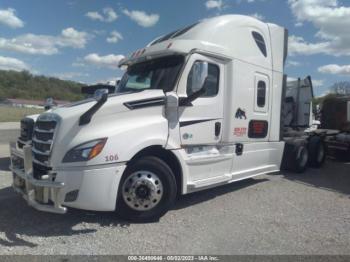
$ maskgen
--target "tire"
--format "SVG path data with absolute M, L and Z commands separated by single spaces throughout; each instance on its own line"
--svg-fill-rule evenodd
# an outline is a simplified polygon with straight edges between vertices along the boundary
M 285 146 L 283 154 L 281 166 L 281 170 L 292 170 L 292 166 L 294 162 L 294 155 L 295 145 L 293 144 L 286 143 Z
M 288 141 L 286 142 L 283 154 L 281 166 L 281 169 L 298 173 L 300 173 L 304 172 L 307 166 L 308 162 L 308 151 L 305 145 L 306 144 L 306 140 L 302 139 L 293 139 L 295 140 Z M 306 159 L 302 158 L 304 157 L 306 153 Z
M 124 219 L 135 222 L 150 222 L 155 221 L 165 214 L 170 209 L 174 203 L 177 195 L 177 188 L 175 176 L 169 166 L 162 160 L 156 157 L 150 156 L 145 156 L 147 157 L 140 158 L 129 164 L 120 181 L 116 206 L 116 211 L 119 216 Z
M 324 164 L 326 157 L 326 148 L 324 143 L 321 138 L 317 136 L 314 136 L 310 138 L 308 146 L 309 154 L 309 165 L 312 167 L 319 168 Z
M 294 155 L 294 159 L 292 167 L 292 170 L 297 173 L 303 173 L 306 169 L 308 162 L 309 155 L 307 147 L 304 145 L 299 145 L 295 147 Z

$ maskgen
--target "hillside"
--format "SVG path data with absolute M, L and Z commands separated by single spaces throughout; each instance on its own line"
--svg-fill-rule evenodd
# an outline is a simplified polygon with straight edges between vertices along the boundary
M 8 71 L 0 70 L 0 100 L 7 98 L 18 98 L 36 100 L 43 100 L 49 97 L 59 100 L 73 101 L 78 100 L 84 98 L 81 94 L 81 88 L 82 84 L 76 82 L 63 80 L 58 79 L 58 78 L 42 76 L 33 75 L 27 71 L 18 72 L 14 71 Z

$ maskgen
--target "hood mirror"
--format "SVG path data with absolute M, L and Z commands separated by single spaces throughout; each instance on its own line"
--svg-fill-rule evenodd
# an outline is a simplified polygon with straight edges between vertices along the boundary
M 109 93 L 108 89 L 99 89 L 95 91 L 94 96 L 94 97 L 97 101 L 95 104 L 82 115 L 81 116 L 79 120 L 79 124 L 80 126 L 88 124 L 91 120 L 93 115 L 100 109 L 107 100 L 108 98 L 108 93 Z
M 105 97 L 104 99 L 108 96 L 109 90 L 107 89 L 97 89 L 94 94 L 94 99 L 98 101 L 102 99 L 104 97 Z
M 54 102 L 53 98 L 49 97 L 48 99 L 47 97 L 44 107 L 45 111 L 52 109 L 54 106 L 55 105 Z

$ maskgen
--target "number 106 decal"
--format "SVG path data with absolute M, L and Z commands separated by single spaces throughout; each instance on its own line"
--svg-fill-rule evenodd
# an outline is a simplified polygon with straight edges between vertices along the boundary
M 106 162 L 110 162 L 118 160 L 118 155 L 116 154 L 112 155 L 114 154 L 109 155 L 105 156 L 105 160 Z

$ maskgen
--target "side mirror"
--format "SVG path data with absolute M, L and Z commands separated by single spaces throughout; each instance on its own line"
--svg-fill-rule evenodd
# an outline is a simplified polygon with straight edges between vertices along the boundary
M 177 92 L 171 91 L 173 92 L 168 92 L 166 95 L 166 99 L 165 110 L 164 110 L 166 118 L 168 119 L 169 127 L 171 129 L 176 128 L 176 127 L 178 123 L 178 111 L 179 99 L 176 93 Z
M 103 99 L 105 100 L 108 96 L 109 90 L 107 89 L 97 89 L 94 94 L 94 99 L 98 101 L 101 101 L 99 100 Z
M 191 106 L 192 104 L 192 102 L 205 93 L 206 93 L 208 84 L 209 84 L 209 78 L 208 75 L 205 79 L 203 84 L 201 88 L 187 97 L 179 98 L 179 106 Z
M 207 87 L 208 83 L 209 71 L 209 66 L 208 62 L 202 61 L 196 61 L 193 65 L 190 72 L 189 72 L 187 84 L 187 89 L 188 89 L 187 93 L 189 93 L 188 97 L 184 98 L 180 98 L 179 105 L 182 106 L 188 106 L 192 104 L 190 103 L 199 97 L 206 92 Z

